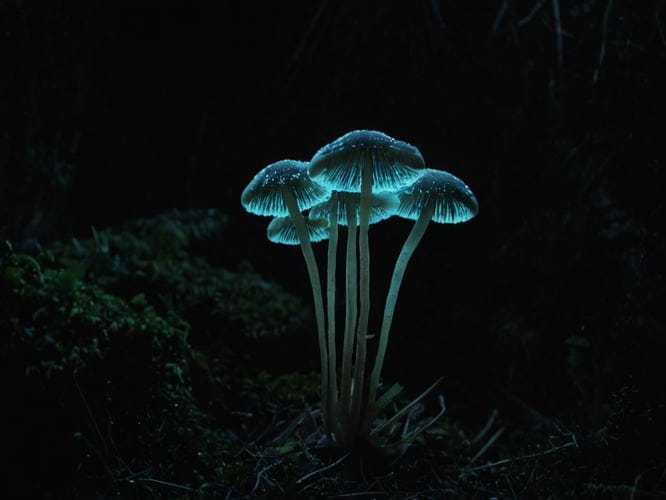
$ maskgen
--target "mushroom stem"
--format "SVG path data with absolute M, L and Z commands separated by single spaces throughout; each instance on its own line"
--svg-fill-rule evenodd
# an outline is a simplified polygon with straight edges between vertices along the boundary
M 347 219 L 346 277 L 346 308 L 342 358 L 339 416 L 339 422 L 347 422 L 350 414 L 351 382 L 352 363 L 354 348 L 353 343 L 358 311 L 357 272 L 357 263 L 356 259 L 357 247 L 357 209 L 348 198 L 346 203 Z M 342 441 L 347 441 L 349 430 L 343 425 Z
M 328 416 L 337 423 L 331 425 L 337 434 L 337 426 L 338 398 L 337 375 L 336 370 L 337 364 L 335 319 L 336 277 L 336 268 L 338 237 L 338 200 L 337 193 L 333 192 L 331 196 L 329 210 L 329 233 L 327 271 L 327 299 L 328 321 L 328 364 L 329 372 L 328 377 L 329 387 L 328 391 L 329 397 Z
M 371 204 L 372 182 L 372 167 L 366 166 L 362 172 L 359 212 L 359 300 L 360 308 L 356 336 L 357 344 L 353 378 L 353 391 L 351 424 L 356 431 L 363 401 L 363 390 L 365 374 L 366 348 L 368 329 L 370 305 L 370 259 L 368 229 Z
M 292 192 L 288 189 L 283 189 L 283 196 L 300 241 L 301 248 L 306 264 L 310 279 L 313 294 L 321 362 L 321 391 L 324 432 L 330 435 L 330 419 L 328 413 L 329 404 L 328 385 L 328 361 L 325 332 L 324 311 L 321 284 L 319 273 L 303 216 L 300 211 Z
M 420 242 L 431 219 L 435 206 L 431 203 L 423 209 L 404 243 L 395 265 L 389 289 L 387 296 L 374 367 L 370 379 L 368 402 L 365 419 L 364 427 L 369 426 L 373 417 L 376 395 L 379 384 L 379 380 L 388 343 L 389 335 L 399 291 L 407 265 L 414 251 Z

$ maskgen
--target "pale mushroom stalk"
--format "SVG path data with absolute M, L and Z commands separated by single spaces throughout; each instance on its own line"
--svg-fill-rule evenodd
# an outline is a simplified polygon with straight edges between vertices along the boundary
M 449 172 L 426 168 L 424 174 L 411 185 L 400 189 L 397 193 L 400 203 L 396 215 L 416 221 L 404 243 L 395 265 L 386 300 L 374 367 L 370 376 L 367 403 L 362 428 L 367 430 L 378 408 L 376 397 L 381 372 L 387 347 L 389 335 L 399 291 L 407 265 L 431 220 L 438 223 L 455 224 L 469 220 L 478 213 L 478 204 L 472 192 L 464 182 Z
M 435 204 L 431 202 L 423 209 L 403 245 L 395 265 L 385 305 L 375 362 L 370 379 L 368 402 L 368 410 L 370 414 L 366 415 L 366 425 L 370 424 L 372 409 L 370 405 L 374 405 L 381 372 L 388 344 L 389 332 L 391 327 L 400 288 L 407 265 L 424 234 L 432 217 Z
M 326 342 L 323 300 L 320 278 L 315 257 L 304 220 L 291 190 L 284 188 L 283 196 L 300 241 L 301 248 L 306 264 L 313 293 L 321 362 L 321 382 L 322 412 L 324 416 L 324 430 L 326 434 L 330 433 L 331 420 L 328 411 L 329 407 L 328 378 L 329 369 Z
M 338 237 L 338 197 L 335 191 L 331 195 L 330 203 L 329 218 L 329 234 L 327 264 L 327 298 L 328 320 L 328 369 L 329 367 L 328 380 L 329 385 L 328 392 L 329 397 L 328 406 L 328 416 L 337 423 L 330 427 L 337 428 L 338 401 L 338 396 L 337 375 L 336 371 L 337 365 L 336 342 L 335 300 L 336 296 L 336 268 Z M 338 433 L 336 428 L 334 432 Z
M 331 211 L 336 208 L 332 195 L 326 202 L 311 207 L 308 218 L 309 221 L 325 220 L 327 230 L 326 237 L 335 242 L 335 236 L 331 234 L 331 226 L 336 219 L 339 226 L 344 225 L 348 227 L 346 263 L 346 298 L 345 331 L 342 347 L 342 359 L 339 383 L 338 420 L 336 428 L 339 432 L 335 439 L 345 448 L 352 446 L 358 429 L 351 418 L 351 393 L 354 382 L 352 378 L 352 366 L 354 354 L 354 340 L 357 326 L 358 288 L 357 235 L 359 224 L 360 193 L 334 191 L 337 201 L 337 214 L 334 220 Z M 372 194 L 368 225 L 394 216 L 400 203 L 396 193 L 382 192 Z M 311 237 L 319 238 L 317 223 L 313 222 Z
M 355 130 L 347 133 L 319 149 L 311 159 L 308 171 L 312 180 L 331 190 L 360 193 L 358 216 L 359 231 L 358 235 L 359 311 L 355 333 L 356 341 L 353 364 L 353 372 L 350 380 L 351 392 L 351 409 L 344 419 L 343 427 L 349 430 L 347 446 L 351 447 L 359 429 L 360 417 L 366 403 L 364 396 L 365 382 L 366 346 L 368 339 L 368 324 L 370 309 L 370 261 L 368 231 L 371 215 L 371 197 L 373 192 L 394 191 L 413 182 L 420 177 L 425 166 L 423 158 L 417 148 L 405 142 L 396 140 L 377 130 Z
M 358 423 L 363 403 L 363 390 L 365 374 L 365 364 L 370 305 L 370 262 L 369 239 L 369 222 L 371 202 L 373 169 L 366 166 L 362 172 L 361 189 L 359 211 L 359 302 L 360 308 L 356 336 L 356 355 L 354 367 L 351 420 L 351 424 L 356 430 Z
M 356 210 L 352 203 L 346 203 L 347 221 L 346 275 L 346 306 L 341 375 L 341 391 L 339 411 L 339 420 L 346 423 L 350 414 L 351 384 L 352 363 L 354 347 L 354 335 L 356 327 L 358 311 L 358 299 L 357 282 L 358 278 L 357 263 L 357 239 Z M 350 434 L 354 429 L 343 429 L 341 439 L 345 441 L 350 438 Z

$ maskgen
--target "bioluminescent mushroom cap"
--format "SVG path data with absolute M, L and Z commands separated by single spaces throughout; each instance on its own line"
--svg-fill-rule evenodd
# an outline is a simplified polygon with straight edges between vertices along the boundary
M 411 183 L 419 177 L 425 167 L 423 157 L 417 148 L 405 142 L 394 139 L 382 132 L 370 130 L 356 130 L 347 133 L 321 148 L 312 158 L 309 169 L 310 176 L 316 181 L 333 190 L 351 192 L 361 192 L 362 171 L 366 168 L 372 168 L 372 187 L 374 192 L 395 191 L 403 186 Z
M 435 222 L 452 224 L 464 222 L 474 217 L 478 212 L 478 203 L 472 191 L 461 179 L 445 171 L 430 169 L 426 169 L 424 175 L 412 184 L 396 192 L 400 201 L 396 216 L 416 220 L 426 207 L 433 205 L 433 213 L 431 220 Z
M 285 189 L 291 191 L 301 212 L 327 199 L 330 195 L 330 190 L 312 180 L 308 173 L 308 162 L 287 159 L 276 162 L 267 166 L 257 173 L 252 180 L 244 190 L 241 196 L 241 203 L 248 212 L 263 216 L 285 216 L 289 213 L 283 194 Z
M 391 192 L 372 193 L 369 223 L 373 224 L 389 218 L 395 214 L 399 204 L 398 198 L 396 194 Z M 356 216 L 356 226 L 360 224 L 359 208 L 360 202 L 360 193 L 345 193 L 344 196 L 338 196 L 338 209 L 337 220 L 338 224 L 345 226 L 349 225 L 347 217 L 347 205 L 352 203 Z M 330 211 L 330 206 L 328 201 L 316 205 L 312 207 L 309 213 L 309 217 L 314 219 L 323 218 L 328 219 Z
M 295 226 L 291 217 L 285 216 L 274 218 L 269 224 L 267 228 L 267 236 L 270 241 L 274 243 L 289 245 L 299 245 L 300 241 Z M 316 219 L 305 218 L 308 235 L 311 242 L 318 242 L 327 239 L 329 235 L 328 221 L 322 218 Z

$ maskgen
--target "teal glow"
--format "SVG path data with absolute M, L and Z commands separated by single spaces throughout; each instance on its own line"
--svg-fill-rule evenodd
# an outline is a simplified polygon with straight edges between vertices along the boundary
M 375 193 L 371 198 L 371 204 L 369 224 L 373 224 L 389 218 L 396 214 L 399 203 L 397 195 L 389 192 Z M 345 226 L 349 225 L 347 215 L 347 205 L 350 204 L 356 215 L 355 225 L 358 226 L 360 223 L 359 211 L 360 199 L 360 193 L 338 193 L 338 206 L 337 221 L 339 225 Z M 322 218 L 328 218 L 330 213 L 330 203 L 328 201 L 312 206 L 308 216 L 315 219 Z
M 288 215 L 284 217 L 277 217 L 270 222 L 267 228 L 267 236 L 270 241 L 275 243 L 289 245 L 299 245 L 300 241 L 294 224 L 292 220 Z M 306 227 L 308 231 L 308 235 L 311 242 L 318 242 L 327 239 L 329 235 L 328 223 L 326 219 L 317 219 L 305 218 Z
M 394 191 L 415 181 L 421 174 L 425 167 L 423 157 L 417 148 L 405 142 L 394 139 L 382 132 L 369 130 L 357 130 L 348 133 L 321 148 L 313 157 L 309 169 L 309 174 L 316 181 L 333 190 L 349 192 L 360 192 L 363 168 L 372 168 L 372 187 L 375 192 Z
M 478 203 L 472 191 L 462 180 L 446 171 L 431 169 L 426 169 L 424 175 L 411 185 L 403 188 L 397 192 L 400 203 L 396 214 L 401 217 L 416 220 L 426 208 L 432 205 L 433 209 L 431 220 L 435 222 L 453 224 L 464 222 L 474 217 L 478 212 Z
M 252 180 L 244 190 L 241 196 L 241 203 L 248 212 L 263 216 L 287 216 L 288 212 L 283 193 L 285 189 L 291 191 L 296 201 L 300 211 L 306 210 L 312 206 L 327 199 L 330 195 L 330 190 L 312 180 L 308 174 L 308 162 L 293 160 L 282 160 L 269 165 L 256 174 Z

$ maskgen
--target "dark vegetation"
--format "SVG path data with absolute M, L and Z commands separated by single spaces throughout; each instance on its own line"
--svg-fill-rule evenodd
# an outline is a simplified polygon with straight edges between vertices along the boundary
M 666 495 L 666 341 L 664 335 L 666 240 L 663 231 L 666 157 L 661 123 L 666 113 L 666 3 L 589 0 L 354 2 L 237 3 L 211 8 L 151 8 L 96 1 L 84 3 L 0 0 L 0 182 L 0 304 L 5 474 L 3 491 L 28 498 L 173 498 L 314 497 L 364 493 L 369 497 L 659 498 Z M 377 129 L 417 146 L 430 166 L 450 171 L 467 181 L 479 200 L 479 217 L 460 227 L 430 227 L 406 273 L 383 376 L 387 382 L 400 381 L 412 398 L 438 378 L 448 408 L 442 419 L 407 449 L 385 441 L 342 456 L 318 448 L 318 358 L 307 278 L 299 250 L 270 244 L 265 237 L 266 221 L 244 214 L 239 193 L 258 169 L 281 158 L 309 159 L 321 145 L 357 127 Z M 411 224 L 391 219 L 372 230 L 374 304 L 381 303 L 393 262 Z M 438 411 L 435 394 L 411 418 L 414 425 Z

